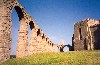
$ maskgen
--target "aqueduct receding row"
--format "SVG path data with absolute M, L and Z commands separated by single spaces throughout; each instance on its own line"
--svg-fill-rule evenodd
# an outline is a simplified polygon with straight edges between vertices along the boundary
M 15 9 L 18 15 L 20 24 L 20 29 L 18 31 L 18 40 L 16 53 L 16 57 L 21 57 L 29 55 L 27 54 L 32 54 L 38 52 L 53 52 L 54 50 L 54 45 L 49 39 L 43 32 L 36 23 L 31 17 L 18 2 L 17 0 L 0 0 L 0 60 L 1 62 L 5 61 L 10 58 L 10 54 L 12 41 L 12 21 L 11 17 L 12 11 L 15 7 Z M 28 42 L 28 27 L 29 25 L 31 30 L 30 33 L 30 42 Z M 29 48 L 28 50 L 28 43 L 30 43 Z

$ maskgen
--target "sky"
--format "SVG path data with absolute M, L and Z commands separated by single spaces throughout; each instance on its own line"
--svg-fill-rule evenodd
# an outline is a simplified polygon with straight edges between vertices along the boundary
M 72 44 L 72 37 L 74 30 L 74 25 L 75 23 L 87 18 L 96 19 L 94 20 L 99 20 L 100 14 L 100 0 L 18 0 L 18 1 L 24 8 L 28 13 L 31 17 L 32 15 L 33 20 L 37 21 L 36 22 L 43 31 L 49 38 L 53 43 L 61 43 L 62 40 L 64 40 L 65 44 Z M 19 21 L 18 16 L 15 10 L 13 8 L 12 15 L 12 21 L 13 25 L 12 32 L 12 50 L 11 54 L 15 54 L 16 53 L 15 50 L 16 50 L 17 38 L 19 26 Z M 69 51 L 68 50 L 67 46 L 66 48 L 64 48 L 65 51 Z

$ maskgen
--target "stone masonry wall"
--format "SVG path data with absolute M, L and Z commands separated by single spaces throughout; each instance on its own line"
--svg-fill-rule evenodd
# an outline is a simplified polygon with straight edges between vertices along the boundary
M 17 0 L 0 0 L 0 62 L 3 62 L 10 58 L 11 47 L 12 41 L 12 20 L 11 18 L 12 10 L 14 7 L 18 15 L 20 24 L 20 29 L 18 31 L 18 40 L 16 53 L 16 57 L 21 57 L 29 55 L 34 53 L 41 52 L 53 52 L 54 50 L 53 44 L 49 39 L 43 32 L 36 23 L 31 17 L 18 2 Z M 30 33 L 30 42 L 28 42 L 28 36 L 29 30 L 28 32 L 28 27 L 29 25 L 31 30 Z
M 87 18 L 89 19 L 86 19 L 75 24 L 74 27 L 74 37 L 73 42 L 74 46 L 74 50 L 99 50 L 100 48 L 100 21 L 95 20 L 91 19 Z

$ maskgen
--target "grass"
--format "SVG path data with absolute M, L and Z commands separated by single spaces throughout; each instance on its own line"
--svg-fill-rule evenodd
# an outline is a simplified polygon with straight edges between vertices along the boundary
M 100 51 L 75 51 L 71 52 L 66 52 L 60 53 L 62 52 L 48 53 L 41 53 L 33 54 L 33 55 L 22 58 L 19 58 L 15 59 L 17 58 L 10 59 L 5 62 L 2 64 L 0 65 L 100 65 Z

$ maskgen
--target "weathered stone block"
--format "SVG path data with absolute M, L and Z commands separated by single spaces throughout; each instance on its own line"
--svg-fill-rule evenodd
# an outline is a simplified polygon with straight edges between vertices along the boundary
M 95 20 L 91 19 L 87 18 L 89 19 L 86 19 L 80 22 L 75 24 L 74 27 L 74 37 L 73 38 L 74 50 L 99 50 L 100 48 L 100 21 Z

